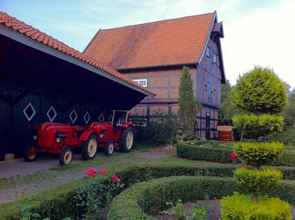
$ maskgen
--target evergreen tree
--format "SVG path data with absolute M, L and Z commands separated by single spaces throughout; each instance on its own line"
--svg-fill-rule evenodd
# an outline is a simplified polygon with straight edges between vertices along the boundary
M 190 73 L 189 72 L 189 68 L 185 67 L 183 67 L 182 74 L 180 79 L 179 94 L 179 113 L 180 127 L 185 135 L 190 136 L 194 134 L 194 129 L 196 114 L 197 107 L 197 103 L 193 93 L 193 85 Z

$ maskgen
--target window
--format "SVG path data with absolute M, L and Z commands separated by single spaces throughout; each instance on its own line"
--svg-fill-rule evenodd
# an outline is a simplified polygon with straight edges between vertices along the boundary
M 206 56 L 209 57 L 210 57 L 210 53 L 211 53 L 209 46 L 206 50 Z
M 133 82 L 137 83 L 139 86 L 146 88 L 148 86 L 147 83 L 147 79 L 133 79 Z
M 213 56 L 213 63 L 217 63 L 217 55 L 215 53 Z

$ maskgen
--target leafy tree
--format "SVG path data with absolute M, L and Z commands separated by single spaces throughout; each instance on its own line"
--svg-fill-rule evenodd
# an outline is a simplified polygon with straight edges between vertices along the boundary
M 233 90 L 232 93 L 233 100 L 237 107 L 238 107 L 242 110 L 258 114 L 265 113 L 274 114 L 279 113 L 283 110 L 287 103 L 286 88 L 285 84 L 281 81 L 271 69 L 263 68 L 259 67 L 255 67 L 255 68 L 238 79 L 237 84 Z
M 180 127 L 185 135 L 186 135 L 190 136 L 194 134 L 194 129 L 196 114 L 197 107 L 197 103 L 193 93 L 193 86 L 191 76 L 189 72 L 189 68 L 185 67 L 183 67 L 182 74 L 180 79 L 179 94 L 179 113 Z
M 230 121 L 234 115 L 238 113 L 239 112 L 235 105 L 233 103 L 231 95 L 232 87 L 229 81 L 227 80 L 225 84 L 222 84 L 221 93 L 221 102 L 219 114 L 219 120 L 222 122 Z
M 295 124 L 295 89 L 293 89 L 288 95 L 288 105 L 284 111 L 285 122 L 287 127 L 293 126 L 294 128 Z
M 273 133 L 282 130 L 283 124 L 283 117 L 277 115 L 282 112 L 287 103 L 287 90 L 286 86 L 276 75 L 272 70 L 264 68 L 257 67 L 240 77 L 235 87 L 232 92 L 233 101 L 241 110 L 252 114 L 241 114 L 234 117 L 234 127 L 238 129 L 241 134 L 246 134 L 247 138 L 256 138 L 272 134 Z

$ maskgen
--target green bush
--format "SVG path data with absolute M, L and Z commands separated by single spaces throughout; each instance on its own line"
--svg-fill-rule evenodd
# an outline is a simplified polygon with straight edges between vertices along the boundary
M 241 191 L 247 193 L 253 193 L 256 195 L 261 194 L 265 194 L 272 191 L 274 188 L 278 186 L 280 181 L 282 180 L 283 176 L 282 171 L 270 168 L 255 169 L 247 168 L 246 168 L 243 167 L 235 170 L 234 176 L 237 181 Z
M 240 133 L 241 134 L 241 138 L 254 138 L 263 137 L 271 134 L 274 132 L 278 132 L 283 130 L 284 120 L 282 116 L 278 115 L 274 115 L 264 114 L 260 115 L 250 114 L 238 114 L 240 115 L 235 115 L 232 120 L 233 120 L 233 124 L 235 129 L 237 129 Z
M 137 129 L 136 136 L 136 141 L 139 142 L 150 144 L 168 144 L 174 141 L 175 137 L 176 137 L 177 125 L 177 119 L 175 115 L 170 114 L 166 115 L 162 114 L 158 114 L 153 117 L 151 117 L 151 119 L 147 127 L 141 127 Z
M 284 145 L 280 143 L 271 143 L 251 142 L 239 142 L 235 144 L 235 150 L 237 153 L 239 158 L 246 162 L 248 164 L 259 166 L 263 164 L 268 164 L 273 163 L 273 161 L 277 159 L 282 152 L 284 147 Z
M 258 201 L 254 201 L 249 195 L 233 194 L 235 195 L 226 197 L 221 200 L 221 210 L 222 220 L 292 220 L 292 208 L 288 203 L 281 200 L 277 198 L 265 198 L 263 197 L 258 199 Z
M 188 143 L 178 143 L 176 146 L 177 152 L 177 156 L 180 157 L 189 159 L 194 160 L 203 160 L 217 162 L 221 162 L 225 163 L 232 162 L 229 155 L 233 151 L 231 147 L 220 145 L 213 145 L 213 146 L 209 144 L 199 145 L 195 145 Z
M 236 85 L 233 89 L 231 94 L 234 102 L 236 106 L 245 111 L 255 113 L 265 113 L 274 114 L 282 112 L 287 103 L 287 89 L 285 85 L 276 75 L 272 70 L 264 68 L 256 67 L 251 71 L 245 74 L 239 78 Z
M 294 146 L 294 151 L 295 149 L 295 128 L 287 128 L 289 129 L 279 132 L 277 132 L 269 136 L 268 138 L 273 141 L 284 143 L 285 145 Z

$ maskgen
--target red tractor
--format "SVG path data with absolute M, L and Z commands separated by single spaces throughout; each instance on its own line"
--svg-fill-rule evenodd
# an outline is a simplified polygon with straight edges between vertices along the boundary
M 107 155 L 111 155 L 115 150 L 121 150 L 128 153 L 133 147 L 134 135 L 132 122 L 128 121 L 128 111 L 114 111 L 108 121 L 93 122 L 89 125 L 84 127 L 59 123 L 47 122 L 40 125 L 35 136 L 33 135 L 34 143 L 26 148 L 24 155 L 25 161 L 32 161 L 36 159 L 39 152 L 42 152 L 59 155 L 59 161 L 61 165 L 69 164 L 72 160 L 74 149 L 80 149 L 81 151 L 82 159 L 86 160 L 93 159 L 97 152 L 98 148 L 102 148 Z

